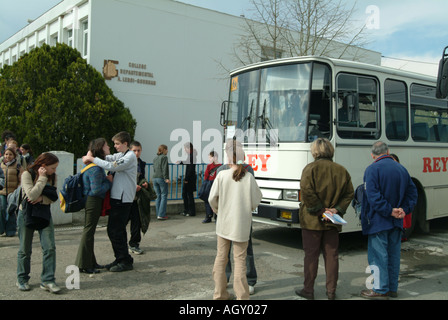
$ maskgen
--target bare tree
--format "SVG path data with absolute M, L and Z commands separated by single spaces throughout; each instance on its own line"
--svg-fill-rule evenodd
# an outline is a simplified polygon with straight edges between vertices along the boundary
M 284 4 L 284 0 L 250 0 L 253 6 L 251 18 L 244 18 L 245 24 L 243 33 L 241 36 L 240 41 L 235 49 L 235 55 L 241 64 L 248 64 L 271 58 L 280 58 L 282 53 L 286 48 L 284 47 L 285 43 L 283 40 L 286 36 L 285 32 L 288 28 L 288 24 L 285 18 L 287 15 Z
M 358 49 L 368 44 L 364 36 L 365 25 L 356 27 L 353 20 L 356 3 L 348 9 L 342 0 L 250 0 L 253 6 L 249 16 L 245 18 L 245 22 L 240 40 L 235 46 L 234 53 L 238 63 L 244 65 L 264 60 L 280 58 L 280 57 L 314 55 L 326 56 L 336 58 L 345 58 L 356 60 L 360 58 L 361 50 Z

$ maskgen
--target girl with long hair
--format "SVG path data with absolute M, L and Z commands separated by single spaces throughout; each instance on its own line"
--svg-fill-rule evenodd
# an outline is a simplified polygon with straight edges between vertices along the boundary
M 41 154 L 29 168 L 21 175 L 22 198 L 27 200 L 30 204 L 35 204 L 39 203 L 45 206 L 49 206 L 55 201 L 42 194 L 46 184 L 56 186 L 56 169 L 59 163 L 59 159 L 52 153 L 47 152 Z M 30 278 L 29 274 L 30 272 L 33 235 L 35 230 L 26 226 L 24 216 L 25 213 L 21 203 L 19 207 L 18 219 L 17 224 L 20 243 L 18 254 L 17 279 L 17 285 L 19 290 L 26 291 L 31 290 L 28 282 Z M 54 226 L 50 215 L 49 225 L 42 229 L 38 230 L 39 233 L 43 259 L 42 265 L 41 282 L 40 287 L 53 293 L 57 293 L 61 290 L 55 283 L 56 256 L 56 252 L 54 232 Z
M 85 210 L 85 220 L 84 227 L 75 263 L 79 268 L 81 272 L 91 274 L 98 273 L 101 266 L 97 263 L 94 252 L 94 236 L 99 219 L 102 213 L 103 202 L 107 191 L 110 189 L 112 184 L 105 174 L 105 170 L 98 166 L 94 165 L 83 173 L 84 195 L 87 195 Z M 97 157 L 104 160 L 106 156 L 110 154 L 110 149 L 105 138 L 99 138 L 90 142 L 88 149 L 91 153 L 93 157 Z
M 261 201 L 262 195 L 260 190 L 252 174 L 247 174 L 247 171 L 243 164 L 244 158 L 244 153 L 240 145 L 234 140 L 226 145 L 226 153 L 230 167 L 230 169 L 219 172 L 212 186 L 208 201 L 212 209 L 217 215 L 216 229 L 217 237 L 217 253 L 213 270 L 213 275 L 215 286 L 213 299 L 220 300 L 230 299 L 231 297 L 227 290 L 227 280 L 225 271 L 228 260 L 228 255 L 231 244 L 233 245 L 234 265 L 234 289 L 237 299 L 241 300 L 245 300 L 249 299 L 249 288 L 246 275 L 246 259 L 248 243 L 250 236 L 252 220 L 252 213 Z

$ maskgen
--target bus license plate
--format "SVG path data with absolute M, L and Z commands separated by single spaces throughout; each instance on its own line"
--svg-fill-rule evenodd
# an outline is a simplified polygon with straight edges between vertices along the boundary
M 289 211 L 281 211 L 280 213 L 280 217 L 283 219 L 291 220 L 292 216 L 292 213 Z

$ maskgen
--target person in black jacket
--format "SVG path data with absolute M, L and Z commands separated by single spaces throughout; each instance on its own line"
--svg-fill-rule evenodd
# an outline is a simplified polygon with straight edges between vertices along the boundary
M 130 216 L 129 214 L 130 228 L 129 252 L 136 254 L 142 254 L 143 250 L 139 246 L 141 239 L 141 229 L 142 225 L 138 206 L 137 199 L 135 199 L 131 207 Z M 145 181 L 140 187 L 139 182 L 140 180 L 146 177 L 145 168 L 146 170 L 146 162 L 140 158 L 142 151 L 142 147 L 141 143 L 137 141 L 133 141 L 130 145 L 130 150 L 136 155 L 137 159 L 137 184 L 136 188 L 137 192 L 143 187 L 147 189 L 149 184 Z
M 179 163 L 186 165 L 185 174 L 182 191 L 182 196 L 184 204 L 184 210 L 181 214 L 185 216 L 195 216 L 196 214 L 194 198 L 194 193 L 196 190 L 196 168 L 195 170 L 197 151 L 193 147 L 192 143 L 187 143 L 183 146 L 188 156 L 186 160 Z

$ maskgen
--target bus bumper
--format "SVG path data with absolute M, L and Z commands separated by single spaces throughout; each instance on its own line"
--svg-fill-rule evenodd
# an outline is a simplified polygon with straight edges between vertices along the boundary
M 259 205 L 256 211 L 253 212 L 253 217 L 262 218 L 282 222 L 294 224 L 299 224 L 299 209 L 284 208 L 271 206 Z

